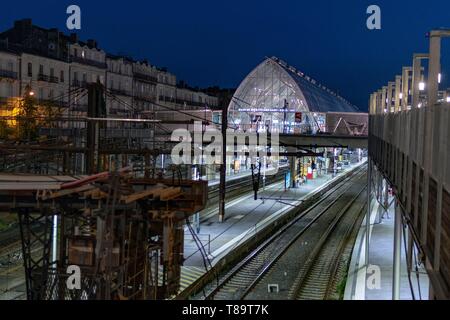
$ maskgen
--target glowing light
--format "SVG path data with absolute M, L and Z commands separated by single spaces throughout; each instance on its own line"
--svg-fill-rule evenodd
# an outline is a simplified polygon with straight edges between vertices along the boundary
M 30 91 L 29 94 L 29 96 L 33 96 L 36 94 L 32 91 Z
M 400 93 L 399 95 L 399 99 L 403 99 L 403 93 Z
M 420 82 L 419 85 L 419 89 L 420 91 L 424 91 L 425 89 L 425 83 L 424 82 Z
M 422 103 L 419 103 L 418 106 L 418 108 L 421 108 L 422 107 Z
M 438 79 L 438 83 L 441 83 L 442 78 L 442 74 L 440 73 L 439 72 Z
M 446 98 L 446 102 L 450 103 L 450 96 L 447 96 Z

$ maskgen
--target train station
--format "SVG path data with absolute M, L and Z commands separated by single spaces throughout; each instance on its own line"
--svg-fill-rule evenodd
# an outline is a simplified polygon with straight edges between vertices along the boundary
M 423 30 L 427 37 L 410 39 L 424 51 L 410 52 L 408 47 L 399 47 L 404 64 L 374 71 L 364 79 L 351 76 L 359 61 L 341 58 L 342 52 L 327 56 L 326 45 L 313 55 L 315 63 L 309 62 L 308 53 L 316 44 L 301 43 L 304 57 L 298 58 L 280 49 L 289 60 L 262 52 L 243 65 L 235 61 L 239 75 L 233 89 L 191 86 L 164 67 L 126 55 L 111 53 L 95 40 L 82 40 L 78 34 L 39 25 L 32 19 L 14 20 L 0 31 L 0 300 L 56 301 L 89 300 L 203 301 L 384 300 L 450 300 L 450 181 L 448 131 L 450 96 L 444 38 L 450 37 L 450 29 L 439 28 Z M 214 316 L 220 309 L 192 304 L 183 305 L 186 314 Z

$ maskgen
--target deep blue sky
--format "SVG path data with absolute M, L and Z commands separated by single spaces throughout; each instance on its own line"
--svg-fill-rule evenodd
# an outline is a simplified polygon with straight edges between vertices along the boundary
M 427 51 L 428 45 L 425 33 L 435 27 L 450 27 L 450 0 L 411 0 L 369 1 L 363 0 L 265 1 L 225 0 L 157 1 L 89 1 L 79 0 L 23 1 L 2 1 L 0 16 L 0 31 L 9 28 L 15 19 L 32 18 L 35 24 L 45 27 L 56 27 L 68 33 L 65 24 L 67 16 L 65 12 L 68 5 L 77 4 L 82 8 L 82 29 L 79 33 L 82 39 L 97 38 L 101 47 L 112 53 L 125 53 L 137 58 L 147 58 L 154 65 L 167 67 L 180 78 L 193 85 L 203 86 L 218 85 L 225 87 L 237 87 L 246 74 L 266 56 L 278 56 L 341 94 L 362 109 L 366 109 L 369 94 L 383 85 L 401 71 L 401 67 L 411 63 L 412 53 Z M 382 31 L 369 31 L 366 27 L 366 10 L 369 4 L 378 4 L 382 11 Z M 449 45 L 443 48 L 448 51 Z

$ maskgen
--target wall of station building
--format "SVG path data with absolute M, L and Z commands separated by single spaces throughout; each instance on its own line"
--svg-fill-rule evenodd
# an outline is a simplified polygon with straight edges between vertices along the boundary
M 450 150 L 449 146 L 450 132 L 448 127 L 449 119 L 449 106 L 444 104 L 431 107 L 391 113 L 370 115 L 369 151 L 372 159 L 378 168 L 391 183 L 399 201 L 406 214 L 409 224 L 417 238 L 426 255 L 428 269 L 433 288 L 450 298 L 450 222 Z

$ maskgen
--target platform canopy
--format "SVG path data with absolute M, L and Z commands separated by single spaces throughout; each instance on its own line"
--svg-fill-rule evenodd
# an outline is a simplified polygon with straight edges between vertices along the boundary
M 332 91 L 293 67 L 275 57 L 265 59 L 260 65 L 259 65 L 242 81 L 230 103 L 228 119 L 230 125 L 243 130 L 265 130 L 269 129 L 273 132 L 277 131 L 285 134 L 294 133 L 315 133 L 319 131 L 326 132 L 325 113 L 330 112 L 359 112 L 358 108 Z

